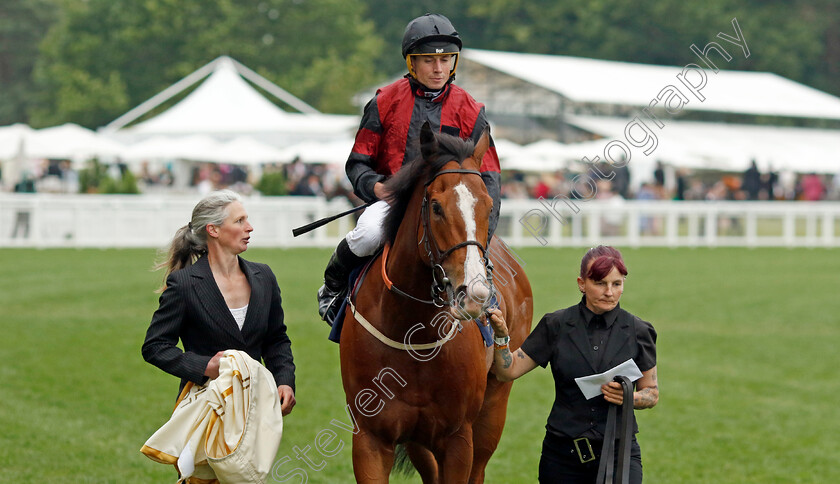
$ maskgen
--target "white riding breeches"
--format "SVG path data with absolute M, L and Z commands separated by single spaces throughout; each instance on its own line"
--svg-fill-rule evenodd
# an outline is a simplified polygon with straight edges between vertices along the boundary
M 383 245 L 384 232 L 382 224 L 391 206 L 386 201 L 380 200 L 365 209 L 361 216 L 360 216 L 354 229 L 347 234 L 345 238 L 351 251 L 358 257 L 366 257 L 374 254 Z

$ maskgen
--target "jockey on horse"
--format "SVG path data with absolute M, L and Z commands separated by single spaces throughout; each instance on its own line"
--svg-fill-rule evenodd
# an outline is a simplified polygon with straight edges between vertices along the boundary
M 438 14 L 426 14 L 407 23 L 402 43 L 402 54 L 409 70 L 404 78 L 377 90 L 376 95 L 365 107 L 353 148 L 345 167 L 356 195 L 366 202 L 375 202 L 364 211 L 353 230 L 339 243 L 325 270 L 324 284 L 318 291 L 319 315 L 331 325 L 346 293 L 350 272 L 379 250 L 384 244 L 381 222 L 390 209 L 383 183 L 404 165 L 419 156 L 419 132 L 424 122 L 428 122 L 434 130 L 477 142 L 488 125 L 483 104 L 477 102 L 463 89 L 453 84 L 462 42 L 458 33 L 447 18 Z M 490 215 L 488 240 L 493 235 L 498 221 L 500 202 L 500 165 L 492 140 L 480 166 L 481 177 L 494 204 Z

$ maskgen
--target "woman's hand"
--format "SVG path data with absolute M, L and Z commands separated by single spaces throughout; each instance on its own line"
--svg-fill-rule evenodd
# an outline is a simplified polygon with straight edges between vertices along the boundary
M 282 415 L 285 416 L 289 414 L 292 410 L 296 403 L 294 391 L 290 386 L 286 385 L 279 385 L 278 388 L 278 393 L 280 398 Z
M 617 405 L 622 405 L 623 401 L 623 390 L 622 386 L 619 382 L 613 381 L 601 386 L 601 391 L 604 396 L 605 400 L 610 403 Z
M 537 365 L 530 357 L 519 348 L 514 352 L 510 351 L 508 344 L 500 346 L 494 344 L 494 359 L 492 369 L 499 381 L 511 381 L 528 372 L 535 368 Z M 487 318 L 493 329 L 495 338 L 504 338 L 509 336 L 509 330 L 505 320 L 500 309 L 494 308 L 486 313 L 491 317 Z
M 223 355 L 224 351 L 219 351 L 214 355 L 208 363 L 204 373 L 204 375 L 210 378 L 211 380 L 216 378 L 219 376 L 220 362 Z
M 642 373 L 642 377 L 634 383 L 636 391 L 633 394 L 633 403 L 634 409 L 640 409 L 651 408 L 658 403 L 659 395 L 657 372 L 656 365 L 652 368 Z M 613 381 L 601 386 L 601 391 L 606 401 L 618 405 L 623 404 L 623 390 L 621 384 Z
M 500 309 L 498 308 L 493 308 L 486 313 L 489 315 L 488 321 L 491 325 L 494 331 L 495 337 L 502 338 L 509 335 L 509 331 Z

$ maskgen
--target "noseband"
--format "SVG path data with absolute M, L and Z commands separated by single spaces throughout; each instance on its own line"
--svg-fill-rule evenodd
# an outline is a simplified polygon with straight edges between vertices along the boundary
M 485 268 L 487 279 L 493 292 L 493 286 L 491 272 L 486 254 L 486 246 L 475 240 L 468 240 L 454 245 L 445 250 L 441 251 L 439 246 L 432 233 L 429 209 L 429 201 L 428 186 L 440 175 L 456 173 L 461 174 L 481 175 L 480 171 L 464 169 L 451 169 L 439 171 L 424 184 L 424 195 L 421 206 L 421 221 L 424 233 L 421 241 L 429 259 L 432 269 L 431 301 L 417 298 L 400 290 L 387 279 L 384 261 L 382 266 L 387 285 L 390 290 L 413 300 L 427 304 L 433 304 L 438 307 L 443 307 L 447 302 L 451 303 L 455 301 L 455 295 L 451 282 L 442 266 L 443 262 L 455 251 L 461 248 L 474 245 L 480 249 Z

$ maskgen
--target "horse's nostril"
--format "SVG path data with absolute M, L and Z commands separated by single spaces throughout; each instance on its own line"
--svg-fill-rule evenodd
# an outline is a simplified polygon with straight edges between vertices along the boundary
M 466 285 L 460 285 L 456 291 L 456 297 L 459 307 L 463 308 L 479 306 L 484 306 L 488 299 L 481 294 L 476 294 L 470 291 Z

